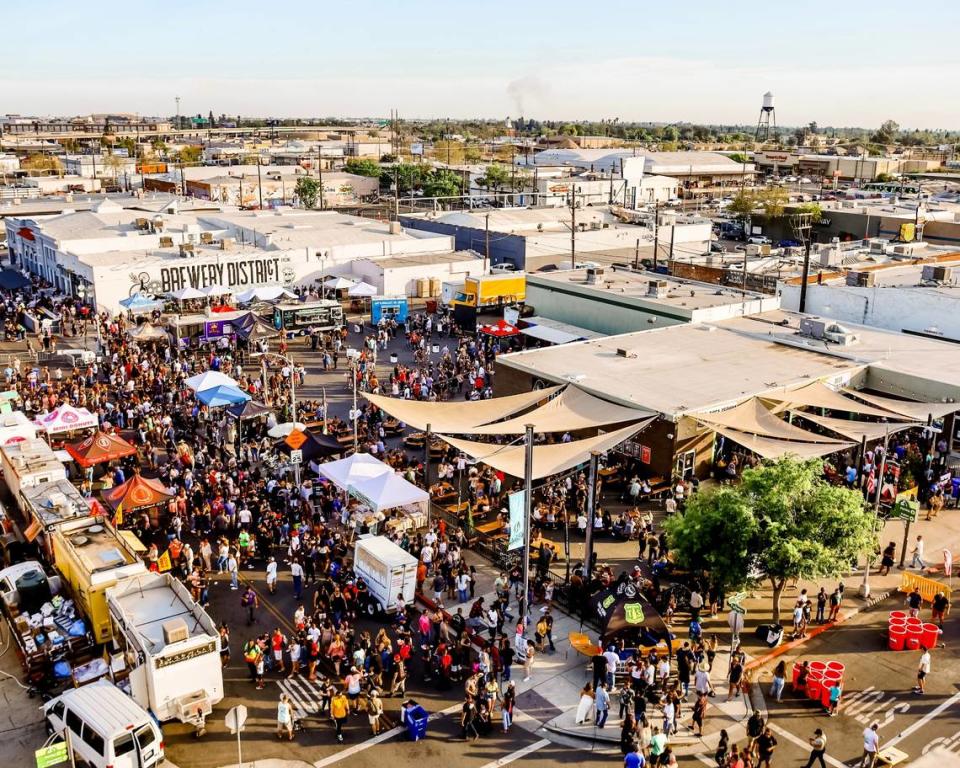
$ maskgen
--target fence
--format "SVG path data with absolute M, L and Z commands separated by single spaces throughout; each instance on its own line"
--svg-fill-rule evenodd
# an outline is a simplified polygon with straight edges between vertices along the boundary
M 952 591 L 950 587 L 938 581 L 911 573 L 903 572 L 901 583 L 899 590 L 904 593 L 910 593 L 915 587 L 924 601 L 931 602 L 938 592 L 942 591 L 949 600 Z

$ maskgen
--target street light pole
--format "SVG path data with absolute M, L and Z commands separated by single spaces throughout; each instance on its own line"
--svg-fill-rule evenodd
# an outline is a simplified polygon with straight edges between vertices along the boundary
M 885 432 L 883 446 L 883 455 L 878 469 L 877 480 L 873 505 L 874 509 L 875 521 L 878 516 L 887 455 L 889 435 L 889 425 L 885 423 Z M 871 591 L 869 583 L 869 579 L 871 559 L 868 553 L 864 570 L 863 579 L 859 589 L 860 596 L 864 598 L 869 598 Z
M 526 424 L 525 429 L 526 435 L 524 481 L 525 479 L 523 506 L 524 524 L 523 588 L 523 602 L 524 614 L 519 618 L 525 627 L 529 610 L 528 598 L 529 592 L 530 536 L 532 502 L 534 424 Z

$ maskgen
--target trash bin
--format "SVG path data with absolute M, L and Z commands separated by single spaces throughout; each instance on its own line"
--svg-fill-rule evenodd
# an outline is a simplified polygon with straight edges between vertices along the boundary
M 429 716 L 426 710 L 422 707 L 418 705 L 407 712 L 406 717 L 406 722 L 407 732 L 411 741 L 417 741 L 425 737 L 426 733 Z
M 428 299 L 426 302 L 426 310 L 428 314 L 433 314 L 437 312 L 438 302 L 434 299 Z

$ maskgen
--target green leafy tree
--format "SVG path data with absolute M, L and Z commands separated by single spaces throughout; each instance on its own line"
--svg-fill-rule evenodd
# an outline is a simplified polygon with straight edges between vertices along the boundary
M 421 165 L 415 164 L 400 163 L 391 168 L 384 169 L 381 174 L 381 186 L 389 188 L 396 184 L 400 195 L 408 194 L 421 188 L 424 171 Z
M 890 144 L 895 142 L 900 131 L 900 127 L 898 123 L 892 120 L 886 120 L 881 125 L 879 129 L 871 136 L 871 141 L 880 144 Z
M 372 159 L 368 158 L 349 158 L 344 165 L 344 170 L 349 173 L 369 177 L 380 177 L 382 170 L 379 163 Z
M 27 156 L 21 162 L 21 168 L 30 172 L 42 173 L 50 171 L 62 173 L 64 169 L 63 163 L 57 157 L 40 153 L 36 153 Z
M 808 202 L 796 206 L 795 211 L 802 213 L 810 213 L 812 222 L 815 223 L 819 222 L 822 217 L 822 208 L 819 203 L 813 202 Z
M 510 179 L 510 172 L 504 166 L 497 164 L 493 164 L 486 168 L 484 176 L 477 179 L 477 183 L 491 191 L 497 192 L 509 183 Z
M 452 197 L 462 194 L 463 184 L 462 176 L 456 172 L 445 169 L 435 169 L 423 180 L 422 190 L 425 197 Z
M 202 153 L 201 147 L 193 145 L 186 145 L 178 152 L 178 161 L 185 165 L 198 163 Z
M 760 193 L 758 202 L 767 218 L 772 219 L 780 218 L 784 215 L 785 207 L 789 200 L 789 197 L 786 191 L 780 188 L 767 188 Z
M 303 207 L 307 209 L 312 209 L 316 207 L 320 193 L 320 184 L 318 180 L 312 177 L 306 176 L 301 176 L 297 181 L 294 192 Z
M 757 204 L 756 196 L 751 190 L 740 189 L 733 198 L 727 208 L 727 211 L 731 213 L 737 218 L 744 221 L 750 217 L 755 211 Z

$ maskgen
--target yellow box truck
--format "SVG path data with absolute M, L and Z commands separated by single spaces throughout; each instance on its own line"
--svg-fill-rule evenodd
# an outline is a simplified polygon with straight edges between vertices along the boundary
M 525 301 L 525 273 L 510 273 L 485 275 L 465 278 L 464 285 L 461 291 L 456 294 L 452 302 L 453 306 L 464 306 L 471 307 L 479 311 L 490 308 L 497 308 L 505 305 Z

